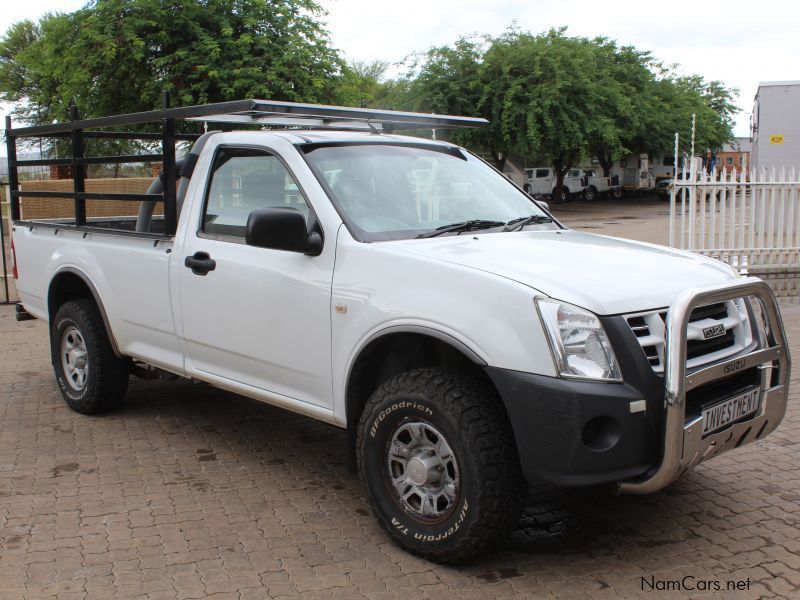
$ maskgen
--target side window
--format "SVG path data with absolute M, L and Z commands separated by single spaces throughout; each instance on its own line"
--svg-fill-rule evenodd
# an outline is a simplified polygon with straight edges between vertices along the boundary
M 550 173 L 548 169 L 537 169 L 536 172 L 536 178 L 543 178 L 547 177 L 551 174 Z
M 203 217 L 202 231 L 211 234 L 244 237 L 248 216 L 255 208 L 274 207 L 288 207 L 298 210 L 308 220 L 309 208 L 294 179 L 278 158 L 267 152 L 249 149 L 225 149 L 217 154 L 212 172 L 212 177 Z

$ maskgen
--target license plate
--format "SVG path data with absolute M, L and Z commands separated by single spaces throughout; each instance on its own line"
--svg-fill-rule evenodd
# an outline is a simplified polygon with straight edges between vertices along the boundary
M 760 394 L 760 388 L 754 388 L 748 391 L 713 405 L 703 410 L 701 414 L 703 421 L 703 435 L 709 434 L 723 428 L 729 424 L 756 412 L 759 406 Z

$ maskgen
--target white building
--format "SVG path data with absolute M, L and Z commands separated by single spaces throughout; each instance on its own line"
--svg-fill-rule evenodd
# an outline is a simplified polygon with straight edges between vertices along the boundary
M 800 169 L 800 81 L 784 81 L 780 82 L 761 82 L 755 97 L 751 123 L 751 136 L 753 144 L 751 156 L 752 166 L 757 169 L 774 167 L 779 170 L 783 167 Z

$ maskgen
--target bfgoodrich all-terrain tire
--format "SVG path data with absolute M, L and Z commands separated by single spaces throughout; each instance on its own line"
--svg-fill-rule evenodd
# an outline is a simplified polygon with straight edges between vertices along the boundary
M 479 553 L 518 522 L 527 487 L 522 476 L 512 430 L 499 398 L 487 383 L 464 372 L 435 369 L 417 369 L 392 378 L 380 386 L 369 399 L 360 419 L 357 446 L 358 467 L 365 489 L 379 523 L 402 547 L 420 556 L 442 563 L 461 562 Z
M 109 410 L 114 407 L 125 397 L 129 376 L 128 362 L 114 354 L 100 311 L 91 299 L 79 299 L 63 303 L 52 322 L 50 339 L 52 360 L 57 381 L 64 399 L 73 410 L 85 414 L 95 414 Z

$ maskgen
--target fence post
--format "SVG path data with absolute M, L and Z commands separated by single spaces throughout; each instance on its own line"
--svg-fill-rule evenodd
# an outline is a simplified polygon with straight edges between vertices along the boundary
M 2 210 L 0 210 L 0 249 L 2 249 L 2 261 L 3 277 L 4 299 L 0 304 L 11 304 L 8 280 L 8 274 L 6 254 L 5 227 L 8 222 L 9 224 L 9 236 L 11 233 L 11 224 L 10 214 L 8 219 L 2 216 Z M 10 200 L 10 185 L 8 188 L 7 196 Z
M 679 134 L 677 131 L 675 134 L 674 154 L 673 171 L 673 183 L 671 187 L 670 198 L 669 238 L 669 246 L 675 248 L 675 214 L 676 204 L 675 199 L 677 182 L 678 166 L 679 140 Z
M 19 200 L 14 198 L 13 193 L 18 190 L 18 182 L 16 160 L 16 141 L 11 133 L 12 125 L 11 116 L 7 115 L 5 119 L 5 133 L 7 146 L 8 174 L 9 179 L 7 197 L 9 201 L 10 214 L 8 215 L 9 235 L 11 234 L 11 225 L 15 220 L 19 220 Z M 5 244 L 5 233 L 6 219 L 0 218 L 0 247 L 2 248 L 2 259 L 3 277 L 4 297 L 3 304 L 7 304 L 11 303 L 8 281 L 8 277 Z M 2 210 L 0 210 L 0 217 L 2 216 Z

